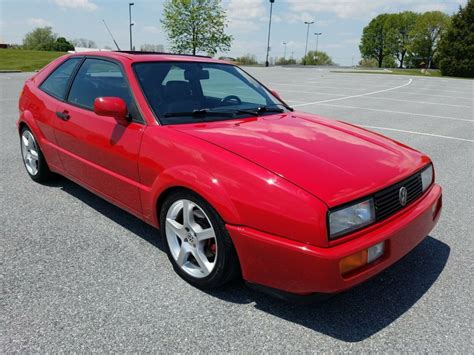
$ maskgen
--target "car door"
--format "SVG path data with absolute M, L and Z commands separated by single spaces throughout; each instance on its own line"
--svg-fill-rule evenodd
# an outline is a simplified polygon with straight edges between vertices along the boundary
M 32 90 L 32 94 L 28 95 L 22 95 L 22 99 L 27 98 L 28 102 L 27 107 L 35 119 L 36 124 L 47 142 L 41 147 L 47 159 L 50 168 L 57 171 L 62 171 L 62 167 L 57 148 L 57 144 L 54 132 L 54 126 L 57 122 L 56 110 L 58 102 L 64 101 L 69 84 L 76 69 L 83 59 L 83 57 L 72 57 L 65 60 L 60 64 L 43 80 L 38 89 L 34 89 L 33 86 L 26 85 L 24 90 Z
M 132 97 L 128 83 L 120 64 L 108 60 L 96 58 L 86 58 L 80 67 L 72 83 L 65 102 L 58 104 L 58 117 L 55 134 L 57 143 L 61 150 L 61 159 L 66 172 L 73 177 L 122 206 L 141 215 L 141 207 L 139 189 L 138 156 L 144 125 L 137 108 Z M 93 110 L 94 98 L 107 96 L 119 97 L 125 100 L 132 120 L 127 124 L 117 122 L 115 118 L 96 115 Z

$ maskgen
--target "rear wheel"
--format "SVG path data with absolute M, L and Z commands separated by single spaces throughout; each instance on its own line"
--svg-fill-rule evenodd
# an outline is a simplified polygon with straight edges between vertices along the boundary
M 21 136 L 20 140 L 22 157 L 23 159 L 24 165 L 29 175 L 34 181 L 39 182 L 44 182 L 50 179 L 52 174 L 49 169 L 47 165 L 46 161 L 41 151 L 33 134 L 28 127 L 24 127 L 21 131 Z
M 198 287 L 208 289 L 219 287 L 234 278 L 239 273 L 239 266 L 236 253 L 223 221 L 214 209 L 202 198 L 192 193 L 184 191 L 175 192 L 165 200 L 160 213 L 160 230 L 166 246 L 168 256 L 176 272 L 185 280 Z

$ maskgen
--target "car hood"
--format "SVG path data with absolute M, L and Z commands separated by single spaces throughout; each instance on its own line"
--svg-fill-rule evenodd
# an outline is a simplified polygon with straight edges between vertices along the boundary
M 227 150 L 255 163 L 280 176 L 319 198 L 331 207 L 365 196 L 394 183 L 410 175 L 429 162 L 429 158 L 410 148 L 383 136 L 348 124 L 314 115 L 295 112 L 291 113 L 257 117 L 239 120 L 221 121 L 173 126 L 174 128 Z

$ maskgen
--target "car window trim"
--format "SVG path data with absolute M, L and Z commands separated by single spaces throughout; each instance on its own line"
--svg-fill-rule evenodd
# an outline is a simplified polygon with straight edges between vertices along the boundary
M 146 125 L 146 122 L 143 118 L 143 114 L 138 104 L 136 99 L 125 71 L 122 63 L 119 61 L 112 58 L 108 58 L 100 56 L 88 55 L 83 57 L 83 59 L 78 67 L 76 68 L 73 79 L 70 83 L 67 92 L 64 102 L 72 106 L 87 110 L 87 111 L 94 112 L 93 108 L 88 107 L 84 105 L 79 104 L 70 102 L 69 99 L 70 91 L 80 69 L 84 63 L 88 59 L 93 59 L 100 60 L 117 64 L 124 78 L 133 103 L 137 110 L 139 117 L 137 118 L 132 118 L 131 122 L 143 125 Z
M 41 82 L 38 86 L 38 89 L 50 96 L 64 103 L 68 95 L 70 86 L 72 83 L 76 73 L 78 69 L 82 64 L 84 60 L 85 56 L 70 56 L 56 66 L 51 71 Z M 66 86 L 65 94 L 63 98 L 59 97 L 51 92 L 43 88 L 42 87 L 43 84 L 55 73 L 57 69 L 68 61 L 78 58 L 81 59 L 76 66 L 70 75 Z

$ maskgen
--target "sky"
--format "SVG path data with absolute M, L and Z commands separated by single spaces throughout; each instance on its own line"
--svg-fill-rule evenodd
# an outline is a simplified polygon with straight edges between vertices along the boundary
M 302 58 L 305 50 L 307 28 L 304 21 L 314 21 L 310 28 L 308 46 L 308 50 L 314 50 L 316 46 L 315 32 L 321 32 L 319 39 L 318 49 L 327 52 L 339 65 L 350 65 L 361 60 L 358 47 L 363 28 L 376 15 L 382 13 L 393 13 L 408 10 L 420 12 L 438 10 L 451 14 L 457 11 L 459 5 L 464 6 L 468 0 L 275 0 L 273 8 L 270 57 L 281 57 L 285 54 L 283 42 L 287 43 L 287 57 Z M 129 0 L 0 0 L 0 43 L 21 43 L 25 34 L 38 26 L 52 26 L 54 32 L 69 39 L 84 38 L 95 41 L 99 47 L 115 47 L 103 24 L 102 19 L 106 21 L 121 49 L 129 49 L 128 8 Z M 226 54 L 234 58 L 248 53 L 256 55 L 260 61 L 264 61 L 267 41 L 270 4 L 268 0 L 222 0 L 222 5 L 227 12 L 228 22 L 227 30 L 234 38 L 231 50 Z M 164 0 L 133 0 L 132 14 L 134 46 L 138 49 L 142 44 L 162 44 L 167 48 L 168 42 L 160 22 Z

